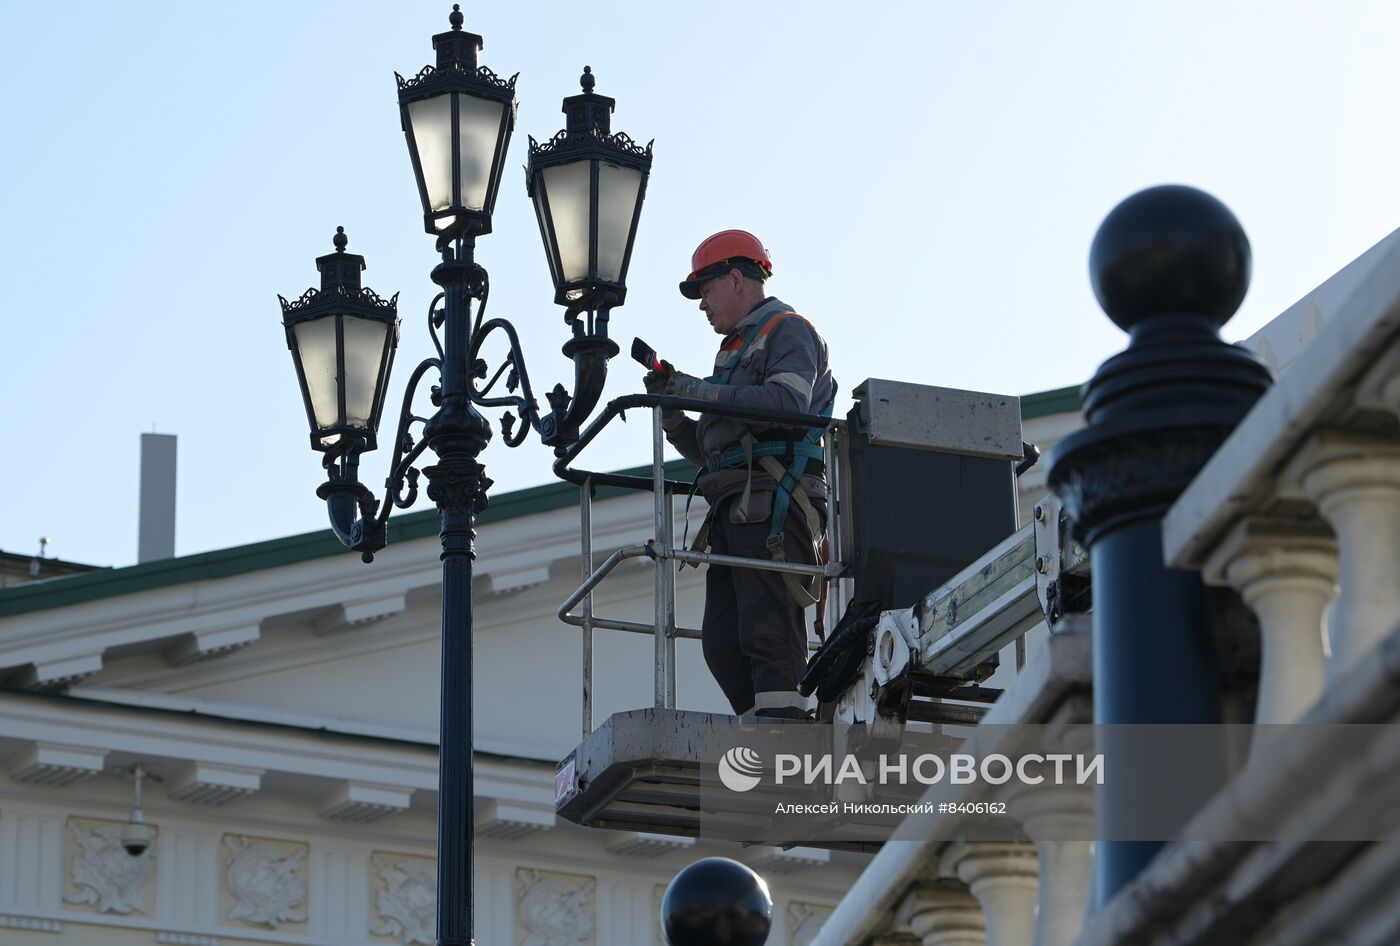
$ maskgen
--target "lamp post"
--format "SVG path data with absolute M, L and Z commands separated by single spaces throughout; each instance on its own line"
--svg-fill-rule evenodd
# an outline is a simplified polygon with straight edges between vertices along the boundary
M 369 562 L 386 543 L 390 508 L 406 508 L 418 497 L 419 459 L 430 450 L 438 462 L 425 468 L 428 496 L 440 510 L 443 578 L 438 837 L 437 942 L 443 946 L 469 946 L 472 941 L 472 570 L 475 515 L 485 507 L 491 482 L 478 459 L 493 433 L 478 407 L 506 407 L 500 430 L 507 445 L 518 446 L 533 428 L 558 453 L 570 445 L 602 393 L 608 360 L 619 348 L 607 336 L 608 312 L 625 299 L 625 275 L 651 162 L 651 150 L 608 128 L 614 100 L 592 93 L 592 72 L 585 67 L 584 92 L 564 100 L 569 125 L 545 145 L 532 144 L 527 174 L 556 288 L 571 334 L 563 349 L 576 368 L 572 394 L 559 384 L 546 395 L 548 409 L 542 411 L 533 395 L 515 327 L 504 319 L 483 320 L 490 285 L 487 273 L 474 259 L 475 239 L 488 233 L 515 113 L 514 77 L 506 81 L 476 62 L 483 38 L 462 30 L 463 16 L 454 3 L 449 30 L 432 37 L 437 61 L 409 79 L 397 75 L 401 119 L 422 203 L 426 231 L 435 235 L 441 259 L 430 275 L 442 291 L 429 306 L 428 325 L 438 355 L 420 362 L 411 375 L 402 402 L 383 502 L 358 480 L 359 457 L 374 449 L 397 333 L 396 296 L 387 301 L 359 285 L 364 257 L 345 253 L 344 229 L 337 229 L 336 252 L 316 259 L 323 283 L 293 302 L 281 297 L 284 324 L 311 426 L 312 447 L 322 454 L 328 480 L 318 488 L 338 539 Z M 431 395 L 436 412 L 426 419 L 411 412 L 417 385 L 433 369 L 440 375 Z M 510 352 L 493 374 L 479 354 L 487 338 L 497 330 L 506 336 Z M 506 391 L 492 395 L 504 376 Z

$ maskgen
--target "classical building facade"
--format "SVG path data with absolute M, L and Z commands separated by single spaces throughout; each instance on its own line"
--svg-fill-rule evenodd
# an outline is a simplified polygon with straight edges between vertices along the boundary
M 66 574 L 0 589 L 0 941 L 31 946 L 63 944 L 409 944 L 433 942 L 440 574 L 435 511 L 397 516 L 391 545 L 368 567 L 322 532 L 127 567 Z M 772 944 L 805 946 L 856 879 L 867 857 L 815 849 L 781 849 L 580 828 L 555 818 L 553 768 L 580 740 L 581 633 L 556 619 L 556 608 L 578 584 L 580 531 L 576 487 L 561 483 L 495 496 L 480 522 L 476 576 L 476 891 L 478 942 L 522 946 L 659 946 L 658 897 L 675 871 L 701 856 L 720 854 L 746 861 L 766 877 L 776 898 Z M 652 704 L 652 643 L 643 636 L 597 630 L 594 647 L 594 718 Z M 603 492 L 593 507 L 593 549 L 598 558 L 652 534 L 651 496 Z M 653 567 L 644 559 L 627 562 L 597 593 L 597 611 L 645 622 L 652 616 Z M 1047 444 L 1078 425 L 1077 395 L 1066 389 L 1022 399 L 1029 439 Z M 696 641 L 678 641 L 678 705 L 722 712 L 726 703 L 706 671 Z M 123 851 L 120 836 L 133 808 L 133 766 L 145 769 L 143 811 L 156 839 L 139 858 Z M 678 581 L 678 618 L 698 625 L 704 580 L 691 568 Z M 1043 489 L 1043 472 L 1033 468 L 1022 485 L 1033 494 Z

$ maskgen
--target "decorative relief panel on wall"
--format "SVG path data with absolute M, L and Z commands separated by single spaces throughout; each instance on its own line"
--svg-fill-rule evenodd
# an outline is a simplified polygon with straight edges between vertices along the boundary
M 376 852 L 372 855 L 371 890 L 375 913 L 371 928 L 373 934 L 409 946 L 433 946 L 435 933 L 437 872 L 436 861 L 426 858 Z
M 95 913 L 148 914 L 153 892 L 153 872 L 154 844 L 139 856 L 129 855 L 122 846 L 121 837 L 126 823 L 70 818 L 67 823 L 65 853 L 68 887 L 63 900 L 69 904 L 88 907 Z
M 807 946 L 814 941 L 819 931 L 833 911 L 832 907 L 821 905 L 791 901 L 786 910 L 790 946 Z
M 307 844 L 226 834 L 223 839 L 226 855 L 224 859 L 225 915 L 228 921 L 276 929 L 305 923 L 307 916 L 300 908 L 307 898 L 307 860 L 308 848 Z
M 522 868 L 515 871 L 518 926 L 517 946 L 593 946 L 596 903 L 596 880 L 589 876 Z

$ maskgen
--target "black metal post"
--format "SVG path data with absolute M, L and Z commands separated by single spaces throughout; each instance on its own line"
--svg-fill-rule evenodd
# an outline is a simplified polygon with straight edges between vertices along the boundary
M 475 515 L 485 507 L 490 483 L 477 459 L 491 437 L 491 426 L 472 404 L 467 355 L 471 339 L 471 298 L 479 294 L 484 275 L 473 259 L 473 237 L 466 237 L 444 253 L 444 261 L 434 269 L 431 279 L 443 288 L 445 321 L 439 409 L 424 428 L 424 436 L 439 462 L 424 470 L 429 480 L 427 494 L 440 510 L 443 574 L 438 839 L 437 941 L 440 946 L 471 946 L 473 927 L 473 882 L 472 579 Z
M 1222 342 L 1217 331 L 1239 307 L 1249 282 L 1250 250 L 1243 230 L 1229 209 L 1208 194 L 1187 187 L 1167 186 L 1141 191 L 1116 207 L 1100 227 L 1091 250 L 1091 272 L 1097 297 L 1112 320 L 1131 334 L 1128 349 L 1105 362 L 1083 389 L 1087 428 L 1065 439 L 1051 454 L 1049 481 L 1092 556 L 1095 724 L 1207 724 L 1220 722 L 1219 664 L 1200 573 L 1167 568 L 1161 549 L 1161 521 L 1167 510 L 1271 382 L 1269 371 L 1243 348 Z M 1145 785 L 1174 773 L 1115 769 L 1113 745 L 1107 745 L 1105 779 L 1095 800 L 1099 839 L 1120 838 Z M 1095 851 L 1096 901 L 1100 906 L 1142 870 L 1164 841 L 1100 840 Z M 1224 744 L 1214 758 L 1202 758 L 1187 791 L 1202 797 L 1183 800 L 1183 810 L 1197 809 L 1224 780 Z M 1099 730 L 1111 743 L 1113 730 Z

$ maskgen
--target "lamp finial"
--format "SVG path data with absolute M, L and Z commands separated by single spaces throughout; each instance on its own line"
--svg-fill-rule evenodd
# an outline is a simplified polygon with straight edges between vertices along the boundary
M 337 253 L 344 253 L 345 249 L 348 244 L 348 237 L 345 235 L 344 226 L 338 226 L 336 230 L 336 234 L 333 238 L 333 243 Z
M 580 78 L 580 84 L 584 93 L 592 93 L 596 84 L 596 80 L 591 71 L 591 66 L 585 65 L 583 74 Z
M 460 4 L 453 3 L 453 11 L 449 16 L 449 22 L 453 30 L 461 30 L 464 22 L 464 17 L 460 10 Z

